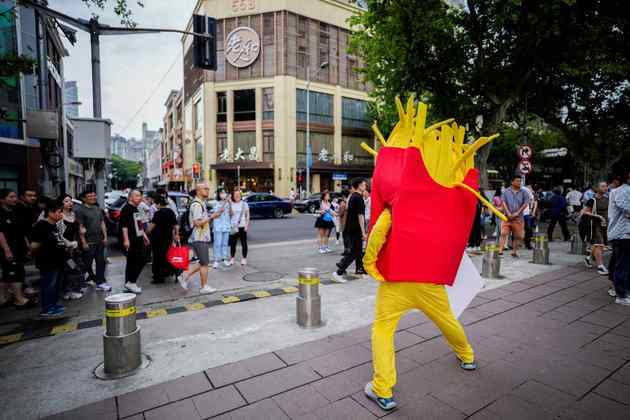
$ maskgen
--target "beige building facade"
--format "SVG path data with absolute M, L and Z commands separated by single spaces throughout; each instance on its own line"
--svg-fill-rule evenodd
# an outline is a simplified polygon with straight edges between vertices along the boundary
M 222 185 L 228 188 L 238 185 L 249 191 L 272 191 L 281 196 L 286 196 L 291 188 L 305 190 L 307 156 L 306 139 L 307 79 L 310 79 L 310 133 L 312 162 L 311 191 L 340 188 L 356 176 L 371 176 L 374 161 L 360 146 L 361 142 L 374 143 L 367 114 L 367 88 L 361 81 L 357 71 L 362 61 L 348 53 L 349 33 L 348 18 L 362 10 L 352 1 L 318 0 L 199 0 L 193 13 L 217 18 L 217 71 L 205 71 L 192 67 L 192 38 L 182 38 L 184 57 L 184 84 L 182 98 L 184 118 L 183 131 L 184 178 L 188 188 L 199 179 L 207 180 L 213 189 Z M 192 172 L 197 163 L 201 169 L 198 175 Z

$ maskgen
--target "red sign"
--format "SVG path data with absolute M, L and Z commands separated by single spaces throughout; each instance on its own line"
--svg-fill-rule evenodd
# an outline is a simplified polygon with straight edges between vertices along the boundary
M 518 172 L 519 172 L 523 175 L 527 175 L 531 173 L 532 171 L 532 165 L 530 160 L 526 159 L 523 159 L 519 162 L 518 167 Z
M 531 160 L 531 159 L 533 155 L 533 148 L 529 145 L 520 145 L 518 148 L 518 154 L 521 160 Z
M 199 174 L 200 172 L 200 164 L 198 163 L 193 163 L 192 168 L 194 174 Z

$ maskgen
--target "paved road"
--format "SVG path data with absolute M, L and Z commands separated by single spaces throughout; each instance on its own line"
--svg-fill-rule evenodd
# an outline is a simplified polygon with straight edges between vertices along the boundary
M 312 239 L 316 236 L 314 227 L 315 217 L 309 214 L 299 214 L 281 219 L 256 219 L 252 220 L 248 237 L 249 242 L 253 244 L 270 243 L 308 239 Z

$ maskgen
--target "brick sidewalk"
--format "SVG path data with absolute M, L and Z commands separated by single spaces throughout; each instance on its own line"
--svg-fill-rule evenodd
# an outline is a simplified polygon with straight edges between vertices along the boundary
M 607 281 L 593 272 L 574 267 L 541 275 L 480 294 L 461 317 L 476 353 L 480 370 L 464 373 L 434 326 L 421 313 L 410 313 L 400 321 L 396 340 L 399 379 L 395 394 L 400 407 L 386 417 L 400 419 L 498 419 L 630 419 L 630 308 L 613 304 L 606 293 Z M 120 419 L 147 420 L 170 419 L 182 420 L 211 418 L 224 419 L 373 419 L 385 414 L 363 396 L 362 388 L 371 378 L 370 328 L 366 327 L 288 348 L 139 390 L 55 416 L 49 419 Z

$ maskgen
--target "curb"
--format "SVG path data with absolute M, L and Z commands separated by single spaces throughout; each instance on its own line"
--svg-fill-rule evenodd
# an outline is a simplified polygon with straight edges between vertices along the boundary
M 254 300 L 268 297 L 295 294 L 299 289 L 295 286 L 287 286 L 280 288 L 263 289 L 239 294 L 225 295 L 219 298 L 212 299 L 204 303 L 192 303 L 180 306 L 164 308 L 156 308 L 136 313 L 136 320 L 141 320 L 154 318 L 186 312 L 190 312 L 202 310 L 217 306 Z M 97 327 L 104 327 L 106 321 L 102 318 L 73 323 L 62 323 L 56 324 L 52 319 L 49 325 L 44 326 L 40 328 L 27 328 L 19 327 L 9 333 L 10 334 L 0 335 L 0 346 L 4 346 L 33 339 L 54 336 Z M 321 279 L 320 283 L 323 285 L 338 284 L 328 279 Z M 348 276 L 346 280 L 351 281 L 360 279 L 360 277 Z

